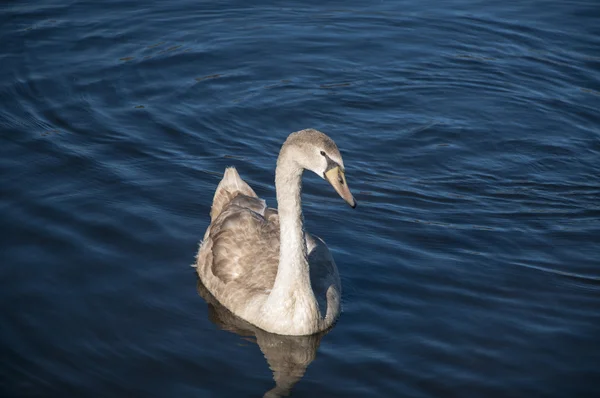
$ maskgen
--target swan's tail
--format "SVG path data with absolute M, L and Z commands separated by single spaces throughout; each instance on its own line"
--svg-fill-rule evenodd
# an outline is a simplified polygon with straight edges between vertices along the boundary
M 253 190 L 246 182 L 241 179 L 235 167 L 227 167 L 224 173 L 224 175 L 215 192 L 211 209 L 211 221 L 214 221 L 221 213 L 228 203 L 232 200 L 239 194 L 246 195 L 252 197 L 257 197 L 256 193 Z

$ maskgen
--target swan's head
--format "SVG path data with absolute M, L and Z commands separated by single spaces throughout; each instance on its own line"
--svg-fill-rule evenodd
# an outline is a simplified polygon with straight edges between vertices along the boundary
M 348 187 L 345 176 L 345 170 L 341 154 L 337 146 L 333 140 L 322 132 L 312 129 L 305 129 L 291 134 L 286 141 L 282 149 L 282 153 L 289 151 L 293 153 L 292 156 L 299 167 L 312 171 L 330 183 L 338 194 L 354 209 L 357 203 Z

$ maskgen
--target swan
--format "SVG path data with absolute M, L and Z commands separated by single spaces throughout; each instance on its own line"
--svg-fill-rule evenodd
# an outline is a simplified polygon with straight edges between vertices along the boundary
M 275 184 L 278 209 L 267 208 L 266 204 L 240 176 L 234 167 L 228 167 L 215 192 L 210 214 L 211 220 L 197 253 L 195 266 L 200 279 L 216 300 L 238 317 L 268 332 L 284 335 L 310 335 L 327 329 L 332 326 L 340 313 L 341 283 L 335 262 L 323 240 L 304 231 L 301 205 L 301 187 L 303 170 L 310 170 L 328 181 L 336 191 L 353 209 L 357 204 L 346 182 L 344 165 L 339 149 L 331 138 L 316 129 L 305 129 L 289 135 L 280 150 L 275 171 Z

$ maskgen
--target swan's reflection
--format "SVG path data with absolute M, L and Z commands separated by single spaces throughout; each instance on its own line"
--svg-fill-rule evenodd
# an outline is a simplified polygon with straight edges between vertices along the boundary
M 274 388 L 266 392 L 263 396 L 267 398 L 288 396 L 292 388 L 303 376 L 309 364 L 315 359 L 317 350 L 323 336 L 332 329 L 310 336 L 286 336 L 269 333 L 256 327 L 236 316 L 218 302 L 205 287 L 199 279 L 197 279 L 197 292 L 208 304 L 209 319 L 220 328 L 237 334 L 244 337 L 255 336 L 257 343 L 273 372 L 273 377 L 276 384 Z

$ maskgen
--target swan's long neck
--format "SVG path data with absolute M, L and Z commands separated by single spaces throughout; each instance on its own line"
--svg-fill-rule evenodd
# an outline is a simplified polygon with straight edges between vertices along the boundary
M 280 245 L 279 264 L 276 279 L 266 304 L 269 312 L 277 308 L 273 313 L 289 315 L 291 321 L 303 321 L 302 317 L 306 315 L 312 316 L 318 309 L 310 281 L 310 271 L 308 262 L 301 206 L 301 187 L 303 170 L 294 160 L 289 151 L 281 151 L 277 164 L 275 181 L 280 227 Z
M 310 284 L 309 277 L 309 270 L 306 252 L 306 247 L 303 224 L 303 218 L 301 206 L 301 182 L 303 170 L 283 155 L 277 166 L 275 183 L 276 187 L 280 228 L 280 248 L 279 265 L 276 283 L 285 280 L 293 280 L 304 283 Z

